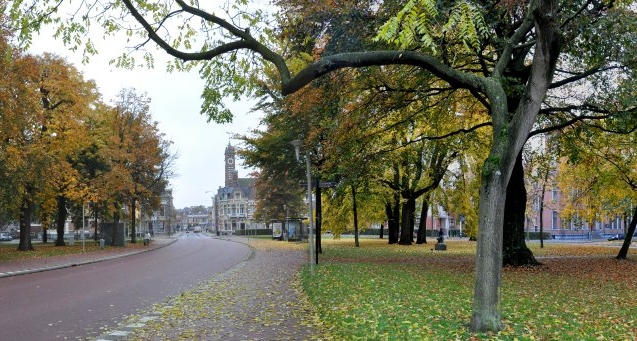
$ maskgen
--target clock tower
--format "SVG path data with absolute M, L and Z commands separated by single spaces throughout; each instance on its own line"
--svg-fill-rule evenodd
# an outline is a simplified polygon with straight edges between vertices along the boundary
M 228 187 L 238 186 L 238 173 L 235 167 L 235 159 L 236 151 L 234 147 L 229 143 L 225 150 L 225 186 Z

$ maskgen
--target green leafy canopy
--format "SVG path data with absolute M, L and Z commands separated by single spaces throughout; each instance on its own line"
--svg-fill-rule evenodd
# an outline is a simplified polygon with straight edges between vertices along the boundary
M 402 49 L 409 49 L 419 45 L 435 54 L 438 50 L 439 43 L 435 42 L 441 38 L 459 40 L 468 51 L 476 51 L 480 45 L 480 40 L 487 36 L 488 30 L 484 17 L 484 11 L 476 4 L 470 1 L 458 1 L 447 11 L 442 10 L 436 0 L 410 0 L 396 15 L 388 20 L 380 29 L 374 41 L 382 40 L 395 45 Z M 442 23 L 446 18 L 446 22 Z

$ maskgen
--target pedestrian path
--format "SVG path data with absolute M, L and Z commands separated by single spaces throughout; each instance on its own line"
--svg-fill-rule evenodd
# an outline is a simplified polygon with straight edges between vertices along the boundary
M 98 337 L 98 341 L 128 340 L 133 341 L 166 340 L 331 340 L 329 333 L 322 328 L 320 319 L 304 295 L 300 281 L 300 272 L 302 265 L 307 263 L 307 244 L 301 244 L 236 237 L 231 237 L 230 240 L 245 243 L 251 246 L 253 253 L 246 261 L 240 263 L 232 269 L 214 276 L 191 290 L 158 305 L 136 317 L 132 317 L 122 322 L 119 327 Z

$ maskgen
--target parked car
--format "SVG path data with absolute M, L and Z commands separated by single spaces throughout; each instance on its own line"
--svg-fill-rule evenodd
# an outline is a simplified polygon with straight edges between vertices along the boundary
M 608 237 L 608 241 L 619 240 L 624 240 L 624 235 L 622 234 L 617 234 L 613 236 L 612 235 L 609 239 Z
M 1 233 L 0 236 L 0 241 L 11 241 L 13 240 L 12 236 L 6 233 Z

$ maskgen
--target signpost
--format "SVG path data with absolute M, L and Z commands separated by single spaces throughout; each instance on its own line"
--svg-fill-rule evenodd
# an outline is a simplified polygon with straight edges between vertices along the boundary
M 336 187 L 336 183 L 335 182 L 321 181 L 319 183 L 319 187 L 322 188 L 332 188 Z M 307 187 L 307 182 L 305 181 L 299 181 L 299 186 L 303 187 Z

